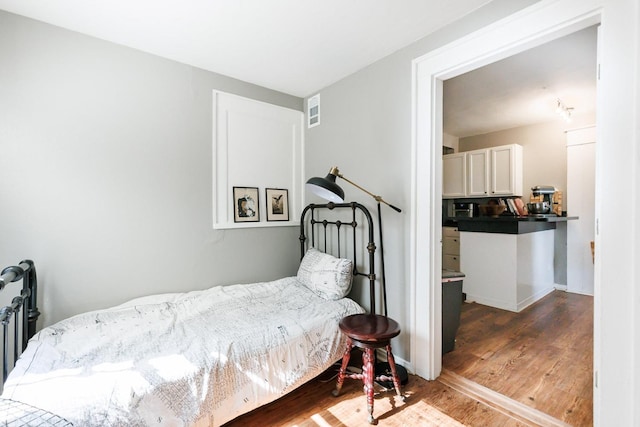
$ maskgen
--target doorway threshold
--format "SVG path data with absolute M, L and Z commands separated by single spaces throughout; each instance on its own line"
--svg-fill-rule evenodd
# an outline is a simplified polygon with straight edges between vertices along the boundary
M 570 425 L 562 421 L 536 409 L 527 406 L 515 400 L 496 392 L 446 369 L 443 369 L 437 381 L 512 418 L 517 421 L 529 426 L 562 427 L 570 427 Z

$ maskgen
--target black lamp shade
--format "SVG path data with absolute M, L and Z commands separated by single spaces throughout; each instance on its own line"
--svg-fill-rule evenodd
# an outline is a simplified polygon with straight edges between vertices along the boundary
M 309 179 L 306 184 L 307 189 L 316 195 L 328 201 L 336 203 L 342 203 L 344 200 L 344 191 L 340 186 L 336 184 L 336 176 L 330 173 L 325 178 L 315 177 Z

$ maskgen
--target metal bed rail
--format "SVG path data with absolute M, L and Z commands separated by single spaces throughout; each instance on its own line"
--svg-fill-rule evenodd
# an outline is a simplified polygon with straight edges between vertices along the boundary
M 9 372 L 9 359 L 12 354 L 14 366 L 19 356 L 26 347 L 29 340 L 35 333 L 37 320 L 40 314 L 37 305 L 37 281 L 36 270 L 32 260 L 23 260 L 16 266 L 5 267 L 0 274 L 0 291 L 11 283 L 22 280 L 23 284 L 19 294 L 12 299 L 10 304 L 0 308 L 0 322 L 2 329 L 3 385 L 6 380 Z M 12 332 L 13 352 L 10 351 L 9 338 Z
M 341 230 L 345 230 L 347 236 L 349 228 L 352 232 L 353 253 L 351 258 L 353 262 L 353 276 L 363 276 L 369 281 L 370 312 L 375 314 L 375 283 L 376 279 L 375 268 L 375 254 L 376 246 L 374 240 L 374 228 L 371 214 L 366 207 L 356 202 L 344 203 L 335 203 L 331 202 L 326 204 L 308 204 L 301 214 L 300 231 L 301 258 L 305 256 L 307 245 L 328 252 L 329 246 L 328 239 L 331 233 L 330 228 L 337 230 L 335 237 L 337 241 L 336 245 L 337 257 L 345 257 L 342 253 Z M 367 244 L 368 259 L 364 260 L 367 265 L 363 268 L 364 272 L 358 269 L 357 234 L 359 225 Z M 327 214 L 333 211 L 350 212 L 348 220 L 337 219 Z M 362 214 L 364 224 L 358 224 L 358 211 Z M 306 231 L 305 223 L 310 227 Z M 321 243 L 325 248 L 320 248 Z M 305 218 L 309 213 L 309 219 Z

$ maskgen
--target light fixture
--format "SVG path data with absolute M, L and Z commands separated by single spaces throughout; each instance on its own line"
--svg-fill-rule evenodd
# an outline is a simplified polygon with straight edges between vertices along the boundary
M 374 194 L 348 179 L 342 175 L 337 167 L 332 167 L 326 177 L 314 177 L 309 179 L 306 184 L 307 189 L 314 194 L 328 201 L 336 203 L 344 202 L 344 191 L 336 182 L 336 178 L 339 177 L 374 198 L 377 203 L 379 232 L 381 263 L 381 285 L 384 309 L 384 315 L 387 316 L 386 287 L 383 238 L 380 202 L 383 203 L 398 212 L 403 212 L 399 208 L 387 202 L 380 196 Z
M 310 178 L 307 182 L 306 188 L 314 194 L 326 200 L 336 203 L 340 203 L 344 201 L 344 192 L 340 186 L 336 184 L 336 178 L 338 177 L 346 181 L 357 188 L 373 197 L 377 201 L 387 205 L 398 212 L 402 210 L 387 202 L 379 196 L 374 194 L 348 179 L 342 175 L 337 167 L 332 167 L 331 169 L 325 178 L 318 177 Z
M 557 106 L 556 111 L 567 123 L 571 122 L 571 118 L 572 112 L 575 109 L 572 107 L 567 107 L 558 97 L 557 102 Z

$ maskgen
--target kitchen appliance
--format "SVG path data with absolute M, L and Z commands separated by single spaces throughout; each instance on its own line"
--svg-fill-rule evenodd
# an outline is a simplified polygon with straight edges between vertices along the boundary
M 532 202 L 527 204 L 529 212 L 529 215 L 538 216 L 557 216 L 552 211 L 554 201 L 553 198 L 556 188 L 552 186 L 535 186 L 531 188 L 533 197 Z M 533 199 L 536 199 L 535 203 Z
M 551 209 L 551 207 L 548 202 L 535 202 L 531 203 L 527 203 L 527 208 L 529 213 L 532 214 L 546 214 L 550 213 Z
M 475 208 L 473 203 L 452 203 L 452 209 L 450 212 L 450 217 L 461 217 L 470 218 L 474 216 Z

